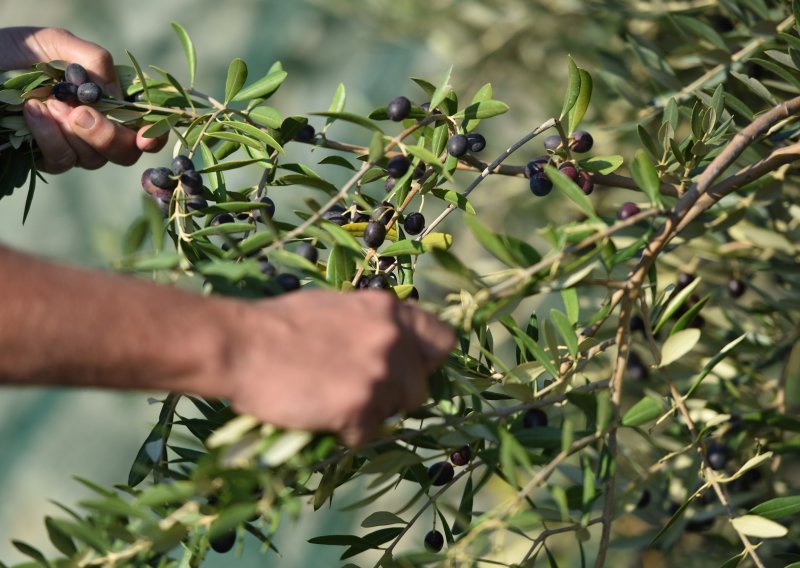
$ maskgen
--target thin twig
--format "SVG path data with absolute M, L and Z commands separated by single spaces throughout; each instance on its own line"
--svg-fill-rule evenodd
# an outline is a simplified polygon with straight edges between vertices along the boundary
M 629 351 L 630 319 L 636 291 L 629 288 L 628 295 L 623 302 L 616 334 L 617 352 L 613 374 L 609 389 L 611 402 L 614 410 L 614 417 L 608 433 L 607 448 L 612 462 L 616 459 L 617 451 L 617 429 L 620 422 L 620 414 L 623 382 Z M 611 534 L 611 525 L 614 518 L 614 501 L 616 485 L 616 467 L 612 467 L 611 473 L 604 483 L 604 503 L 602 519 L 602 532 L 595 567 L 600 568 L 604 565 Z
M 463 197 L 467 196 L 499 166 L 513 153 L 534 138 L 555 125 L 558 120 L 551 118 L 524 136 L 499 155 L 491 164 L 487 165 L 477 178 L 462 192 Z M 420 241 L 437 227 L 457 207 L 451 204 L 435 219 L 431 222 L 428 226 L 415 240 Z

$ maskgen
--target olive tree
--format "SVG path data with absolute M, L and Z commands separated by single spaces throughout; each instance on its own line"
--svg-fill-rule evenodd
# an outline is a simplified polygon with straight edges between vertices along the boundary
M 136 61 L 118 68 L 126 98 L 110 99 L 89 86 L 77 67 L 54 61 L 2 75 L 0 134 L 0 195 L 28 188 L 25 216 L 34 201 L 36 149 L 20 115 L 24 98 L 52 96 L 101 109 L 111 119 L 177 140 L 163 166 L 142 173 L 142 212 L 130 224 L 118 269 L 192 283 L 204 293 L 260 298 L 324 287 L 353 295 L 368 286 L 419 304 L 456 328 L 460 341 L 444 366 L 429 379 L 429 402 L 387 423 L 382 435 L 358 449 L 345 447 L 332 435 L 280 429 L 234 413 L 226 402 L 171 393 L 156 401 L 161 410 L 123 485 L 108 489 L 83 480 L 98 495 L 64 517 L 44 519 L 58 558 L 49 559 L 30 545 L 14 543 L 37 566 L 199 566 L 210 555 L 259 544 L 267 557 L 278 551 L 273 536 L 287 518 L 331 507 L 351 512 L 360 529 L 315 537 L 309 546 L 342 546 L 342 564 L 353 566 L 603 565 L 662 557 L 677 563 L 683 541 L 702 553 L 702 564 L 777 566 L 800 561 L 797 544 L 800 377 L 800 243 L 797 172 L 800 99 L 800 5 L 762 0 L 650 3 L 619 1 L 583 5 L 608 15 L 622 33 L 591 53 L 560 57 L 561 86 L 550 84 L 549 119 L 527 125 L 502 123 L 509 107 L 488 83 L 460 91 L 452 74 L 397 83 L 398 96 L 376 110 L 348 106 L 345 85 L 333 86 L 329 109 L 287 117 L 269 101 L 290 73 L 277 61 L 264 77 L 249 78 L 247 63 L 234 59 L 216 97 L 194 82 L 197 54 L 186 29 L 173 23 L 189 66 L 181 75 Z M 472 203 L 491 179 L 503 179 L 532 202 L 559 209 L 560 218 L 526 237 L 510 234 Z M 522 66 L 506 48 L 525 54 L 522 27 L 491 54 Z M 619 148 L 594 142 L 599 131 L 618 132 Z M 410 2 L 408 15 L 417 23 L 424 6 Z M 244 171 L 249 181 L 241 187 L 230 181 Z M 527 19 L 541 15 L 518 2 Z

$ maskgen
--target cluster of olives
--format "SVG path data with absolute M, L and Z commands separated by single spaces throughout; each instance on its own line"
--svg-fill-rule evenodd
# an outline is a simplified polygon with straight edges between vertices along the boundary
M 203 196 L 203 183 L 201 174 L 197 172 L 191 159 L 183 154 L 175 157 L 170 167 L 147 168 L 141 176 L 141 184 L 146 193 L 152 197 L 165 215 L 169 213 L 169 205 L 174 191 L 180 185 L 186 196 L 186 206 L 188 210 L 192 211 L 208 207 L 208 203 Z
M 453 465 L 458 466 L 464 466 L 468 464 L 472 457 L 470 446 L 464 446 L 450 453 L 450 461 L 442 461 L 432 464 L 428 469 L 427 474 L 432 486 L 443 486 L 449 483 L 453 480 L 455 473 Z M 437 552 L 441 550 L 444 544 L 444 538 L 440 531 L 434 529 L 428 532 L 424 538 L 424 545 L 426 549 L 433 552 Z
M 484 136 L 476 132 L 471 132 L 467 134 L 455 134 L 448 139 L 447 148 L 449 154 L 457 158 L 462 157 L 468 153 L 479 153 L 486 147 L 486 140 Z
M 102 90 L 99 85 L 89 80 L 88 74 L 84 67 L 76 63 L 71 63 L 65 68 L 64 81 L 55 84 L 52 89 L 52 93 L 53 97 L 60 101 L 68 103 L 78 102 L 82 104 L 90 104 L 98 102 L 102 96 Z
M 529 186 L 532 193 L 537 196 L 545 196 L 551 192 L 553 185 L 545 171 L 545 166 L 557 167 L 559 171 L 579 186 L 586 195 L 591 194 L 594 188 L 594 181 L 590 173 L 585 170 L 581 170 L 576 163 L 568 160 L 562 155 L 563 139 L 558 135 L 552 135 L 544 138 L 544 147 L 548 154 L 535 158 L 527 163 L 524 170 L 525 175 L 529 180 Z M 590 133 L 576 129 L 568 140 L 568 149 L 574 153 L 586 153 L 593 147 L 593 139 Z

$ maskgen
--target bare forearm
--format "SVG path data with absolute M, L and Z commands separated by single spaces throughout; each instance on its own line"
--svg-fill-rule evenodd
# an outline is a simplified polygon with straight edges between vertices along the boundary
M 37 384 L 173 390 L 180 390 L 208 396 L 228 396 L 222 371 L 225 359 L 225 320 L 211 326 L 208 318 L 229 319 L 230 307 L 225 300 L 204 298 L 178 289 L 159 286 L 133 278 L 57 265 L 0 247 L 0 383 L 23 385 Z M 203 310 L 192 310 L 199 304 L 203 304 Z

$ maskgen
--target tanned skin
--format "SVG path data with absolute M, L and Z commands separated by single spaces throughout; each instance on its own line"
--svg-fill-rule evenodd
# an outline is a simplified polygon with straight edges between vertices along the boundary
M 237 410 L 283 427 L 337 432 L 348 445 L 360 445 L 374 435 L 384 419 L 397 412 L 414 408 L 426 400 L 426 377 L 442 364 L 456 341 L 452 330 L 433 316 L 378 289 L 346 294 L 320 290 L 291 293 L 274 299 L 250 301 L 200 295 L 122 275 L 82 269 L 40 259 L 0 246 L 0 384 L 70 386 L 168 390 L 230 400 Z M 159 151 L 166 139 L 150 139 L 110 121 L 88 106 L 74 107 L 50 98 L 46 103 L 28 100 L 23 113 L 42 152 L 40 169 L 54 173 L 77 167 L 92 169 L 110 162 L 128 165 L 135 163 L 143 151 Z M 25 68 L 37 62 L 59 59 L 82 64 L 107 93 L 120 94 L 109 52 L 57 28 L 0 28 L 0 69 Z

